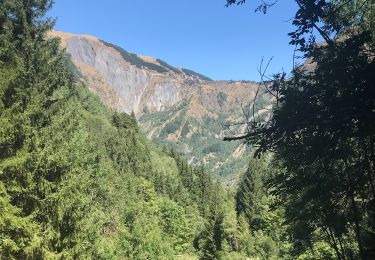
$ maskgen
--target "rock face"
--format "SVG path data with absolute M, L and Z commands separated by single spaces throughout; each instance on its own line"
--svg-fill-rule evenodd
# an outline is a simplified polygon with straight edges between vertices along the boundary
M 131 54 L 117 46 L 88 35 L 75 35 L 52 30 L 49 36 L 61 38 L 62 44 L 70 55 L 73 63 L 88 87 L 93 93 L 97 94 L 106 105 L 115 110 L 128 113 L 134 112 L 139 120 L 141 126 L 149 137 L 159 142 L 173 147 L 184 154 L 193 163 L 204 162 L 212 171 L 224 174 L 232 174 L 227 171 L 237 171 L 245 167 L 244 159 L 239 153 L 244 154 L 246 149 L 238 143 L 228 145 L 221 141 L 225 131 L 221 125 L 228 121 L 233 122 L 241 120 L 243 113 L 243 108 L 241 104 L 245 106 L 254 98 L 257 88 L 257 83 L 250 82 L 214 81 L 198 73 L 185 69 L 172 67 L 162 60 Z M 230 160 L 242 162 L 234 166 Z M 270 102 L 264 97 L 265 103 Z
M 145 66 L 137 66 L 132 60 L 128 60 L 117 50 L 110 45 L 94 37 L 86 35 L 75 35 L 52 30 L 51 35 L 62 39 L 63 45 L 72 57 L 72 61 L 76 65 L 88 86 L 92 91 L 98 94 L 107 105 L 119 111 L 129 113 L 133 111 L 139 116 L 146 110 L 150 112 L 157 112 L 173 106 L 182 100 L 194 96 L 199 96 L 199 103 L 204 107 L 204 111 L 194 111 L 200 114 L 209 113 L 209 110 L 228 109 L 226 105 L 232 104 L 250 98 L 256 89 L 256 84 L 249 82 L 244 83 L 238 82 L 212 81 L 197 75 L 186 73 L 184 69 L 173 68 L 163 62 L 149 57 L 137 56 L 138 60 L 144 61 Z M 219 104 L 218 94 L 227 96 L 228 100 Z M 153 69 L 149 64 L 166 69 L 161 73 Z M 103 95 L 100 91 L 107 94 Z

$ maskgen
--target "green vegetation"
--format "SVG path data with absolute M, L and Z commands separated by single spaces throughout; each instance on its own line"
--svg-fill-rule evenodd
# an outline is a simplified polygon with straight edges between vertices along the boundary
M 181 71 L 170 65 L 164 61 L 159 59 L 156 59 L 157 62 L 162 66 L 176 73 L 177 74 L 181 74 Z
M 208 117 L 200 118 L 189 117 L 186 113 L 188 104 L 184 101 L 176 105 L 163 111 L 144 114 L 140 119 L 140 124 L 147 127 L 143 130 L 147 133 L 153 132 L 153 140 L 162 146 L 165 146 L 176 151 L 181 154 L 195 166 L 201 165 L 204 160 L 206 169 L 215 176 L 213 178 L 221 178 L 220 182 L 233 186 L 233 182 L 229 183 L 233 176 L 237 176 L 246 170 L 248 159 L 246 156 L 234 156 L 235 151 L 240 146 L 241 142 L 224 143 L 220 137 L 214 137 L 219 136 L 223 129 L 222 124 L 229 116 L 235 114 L 231 111 L 226 114 L 220 112 L 217 119 Z M 181 134 L 177 141 L 167 139 L 169 134 Z M 245 152 L 250 151 L 251 147 L 244 147 Z M 225 98 L 225 95 L 219 93 L 220 98 Z
M 159 59 L 155 59 L 160 65 L 148 62 L 142 59 L 135 54 L 127 52 L 127 51 L 120 47 L 114 44 L 101 40 L 102 43 L 109 47 L 112 47 L 122 55 L 123 59 L 134 65 L 139 68 L 147 68 L 156 72 L 161 73 L 166 73 L 170 71 L 175 72 L 173 73 L 179 74 L 184 73 L 190 76 L 194 76 L 199 78 L 203 80 L 212 81 L 212 79 L 191 70 L 182 68 L 181 71 L 178 69 L 170 65 L 164 61 Z
M 164 67 L 153 63 L 147 62 L 140 58 L 135 54 L 127 52 L 127 51 L 120 47 L 111 43 L 106 42 L 102 40 L 100 41 L 108 47 L 112 47 L 122 55 L 123 59 L 139 68 L 143 68 L 144 67 L 157 72 L 160 73 L 164 73 L 169 72 L 167 71 L 169 70 Z
M 183 101 L 171 107 L 161 111 L 144 114 L 139 120 L 140 124 L 145 127 L 141 129 L 147 133 L 152 133 L 152 139 L 159 144 L 175 150 L 194 165 L 204 164 L 207 170 L 215 176 L 214 178 L 220 178 L 220 182 L 226 185 L 233 186 L 233 179 L 237 179 L 240 174 L 246 170 L 248 159 L 246 155 L 252 150 L 252 146 L 241 146 L 241 141 L 236 141 L 229 143 L 224 143 L 221 137 L 224 131 L 223 124 L 230 124 L 228 121 L 234 122 L 232 118 L 241 118 L 242 112 L 236 107 L 225 112 L 211 111 L 213 116 L 196 117 L 186 114 L 189 106 L 189 101 L 183 100 Z M 272 99 L 268 94 L 261 90 L 255 106 L 255 117 L 263 120 L 269 116 L 269 112 L 272 107 Z M 243 113 L 246 113 L 249 118 L 253 116 L 253 106 L 251 104 L 243 107 Z M 217 95 L 218 102 L 225 102 L 227 95 L 220 91 Z M 234 131 L 243 132 L 243 124 L 236 127 L 230 127 Z M 169 134 L 177 134 L 171 137 L 178 137 L 177 141 L 173 138 L 168 139 Z M 259 109 L 263 109 L 258 113 Z
M 212 79 L 194 71 L 188 69 L 182 68 L 182 71 L 188 75 L 198 77 L 200 79 L 208 81 L 212 81 Z
M 218 97 L 218 101 L 220 105 L 224 104 L 227 100 L 227 94 L 226 94 L 223 92 L 219 92 Z
M 304 65 L 295 67 L 290 78 L 284 73 L 274 75 L 270 85 L 264 87 L 276 98 L 272 117 L 267 123 L 261 124 L 256 122 L 249 125 L 249 131 L 244 136 L 230 137 L 226 140 L 235 140 L 244 139 L 249 143 L 257 146 L 256 156 L 273 152 L 272 168 L 278 169 L 268 182 L 269 191 L 276 198 L 275 206 L 285 210 L 285 217 L 292 246 L 290 253 L 293 258 L 306 259 L 375 259 L 375 193 L 374 187 L 375 149 L 375 80 L 374 76 L 375 66 L 375 39 L 374 22 L 375 6 L 373 1 L 360 0 L 346 1 L 331 1 L 295 0 L 298 8 L 293 24 L 297 27 L 290 35 L 291 42 L 308 61 Z M 256 217 L 255 212 L 243 210 L 243 206 L 250 205 L 259 206 L 249 201 L 258 196 L 258 177 L 248 178 L 242 190 L 244 195 L 239 197 L 240 207 L 244 214 Z M 271 5 L 263 1 L 258 10 L 266 12 Z M 315 31 L 325 41 L 320 44 L 315 41 Z M 227 0 L 228 4 L 241 4 L 246 1 Z

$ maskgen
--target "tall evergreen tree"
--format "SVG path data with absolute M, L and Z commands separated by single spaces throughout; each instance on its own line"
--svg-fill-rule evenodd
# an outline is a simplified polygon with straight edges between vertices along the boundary
M 263 201 L 262 199 L 265 195 L 263 182 L 262 178 L 264 174 L 264 170 L 262 166 L 262 162 L 258 162 L 254 159 L 251 159 L 247 170 L 240 181 L 238 189 L 236 196 L 236 208 L 239 215 L 243 214 L 247 219 L 251 229 L 258 230 L 262 227 L 262 213 L 264 205 L 262 205 Z

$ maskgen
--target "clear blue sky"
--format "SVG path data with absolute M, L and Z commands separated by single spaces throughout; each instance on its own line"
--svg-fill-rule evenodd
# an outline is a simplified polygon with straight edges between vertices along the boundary
M 297 9 L 293 0 L 283 0 L 273 8 L 265 15 L 253 12 L 259 0 L 248 0 L 249 4 L 225 8 L 225 0 L 108 0 L 104 1 L 82 0 L 57 0 L 49 15 L 58 19 L 55 29 L 78 34 L 90 34 L 107 41 L 118 45 L 130 52 L 150 56 L 164 60 L 174 66 L 191 69 L 217 80 L 223 79 L 230 80 L 259 80 L 257 69 L 262 58 L 268 59 L 274 57 L 269 73 L 279 72 L 282 68 L 288 73 L 292 65 L 292 57 L 294 48 L 288 44 L 289 40 L 287 33 L 293 30 L 290 20 Z

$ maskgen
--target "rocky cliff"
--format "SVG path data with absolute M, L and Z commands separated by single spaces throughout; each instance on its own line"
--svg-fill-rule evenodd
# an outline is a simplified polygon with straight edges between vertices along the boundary
M 243 155 L 247 148 L 239 143 L 223 143 L 224 129 L 223 124 L 242 120 L 244 110 L 254 97 L 257 89 L 257 84 L 253 82 L 214 81 L 196 72 L 186 69 L 173 67 L 162 60 L 130 53 L 115 45 L 88 35 L 75 35 L 52 30 L 50 35 L 62 39 L 62 45 L 71 56 L 72 61 L 84 81 L 90 90 L 99 96 L 105 104 L 115 110 L 128 113 L 134 112 L 139 121 L 141 126 L 149 137 L 165 145 L 170 146 L 182 153 L 193 163 L 204 163 L 209 169 L 222 175 L 228 175 L 243 169 L 246 163 Z M 264 104 L 267 105 L 271 102 L 264 96 Z M 240 127 L 236 130 L 244 130 Z

